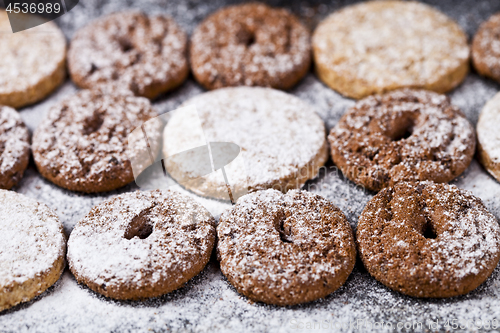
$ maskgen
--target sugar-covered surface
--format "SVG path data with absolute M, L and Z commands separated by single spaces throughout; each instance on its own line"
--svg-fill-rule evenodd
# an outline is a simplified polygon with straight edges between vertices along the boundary
M 45 293 L 33 301 L 0 314 L 0 332 L 13 332 L 35 330 L 41 332 L 91 332 L 166 331 L 275 332 L 366 331 L 374 331 L 365 325 L 384 322 L 384 330 L 379 325 L 378 331 L 398 331 L 398 323 L 416 326 L 404 331 L 446 331 L 445 323 L 457 319 L 458 330 L 448 327 L 449 331 L 467 331 L 467 323 L 483 321 L 474 331 L 491 331 L 486 322 L 496 319 L 500 327 L 500 268 L 479 288 L 465 296 L 441 300 L 432 299 L 424 300 L 411 298 L 391 291 L 369 276 L 359 262 L 344 286 L 325 299 L 304 305 L 283 308 L 250 302 L 235 291 L 222 275 L 216 261 L 212 259 L 204 271 L 181 289 L 165 296 L 143 302 L 118 302 L 103 297 L 77 284 L 73 276 L 67 270 L 59 281 Z M 80 195 L 56 187 L 42 178 L 31 165 L 22 181 L 14 190 L 45 203 L 57 212 L 68 234 L 76 223 L 94 206 L 112 195 L 137 189 L 133 184 L 112 193 L 93 195 Z M 346 180 L 330 161 L 319 178 L 306 184 L 305 188 L 318 193 L 330 200 L 344 212 L 353 228 L 366 203 L 373 195 Z M 345 110 L 354 103 L 324 86 L 312 73 L 290 92 L 315 106 L 329 129 L 335 125 Z M 205 2 L 170 0 L 145 0 L 130 6 L 154 13 L 169 12 L 188 33 L 207 15 L 224 4 L 222 0 Z M 482 107 L 500 88 L 500 86 L 471 72 L 462 85 L 449 94 L 453 103 L 460 107 L 470 121 L 475 125 Z M 483 0 L 471 1 L 435 0 L 430 2 L 457 21 L 471 37 L 481 22 L 495 12 L 500 11 L 500 2 Z M 452 183 L 472 192 L 479 197 L 496 217 L 500 218 L 500 185 L 474 160 L 466 172 Z M 75 30 L 100 15 L 129 7 L 131 1 L 108 0 L 83 0 L 68 14 L 56 20 L 69 38 Z M 315 1 L 308 3 L 301 1 L 270 1 L 270 5 L 283 5 L 299 16 L 312 29 L 319 20 L 350 1 Z M 19 110 L 31 131 L 35 128 L 50 106 L 60 99 L 75 92 L 76 88 L 69 81 L 48 99 L 34 106 Z M 189 98 L 204 91 L 189 78 L 180 88 L 156 100 L 154 104 L 161 113 L 172 110 Z M 218 218 L 229 204 L 193 196 Z

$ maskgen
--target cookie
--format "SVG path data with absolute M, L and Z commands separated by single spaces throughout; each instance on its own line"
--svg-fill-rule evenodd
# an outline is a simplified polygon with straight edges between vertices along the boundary
M 112 14 L 98 19 L 76 32 L 71 42 L 68 54 L 68 65 L 72 80 L 80 87 L 91 89 L 100 85 L 110 85 L 119 89 L 125 88 L 129 89 L 136 95 L 152 99 L 163 93 L 180 85 L 187 77 L 189 69 L 186 55 L 187 49 L 187 37 L 184 31 L 175 23 L 173 19 L 166 16 L 150 16 L 137 11 L 127 11 Z
M 136 128 L 149 119 L 158 116 L 146 98 L 118 94 L 112 95 L 94 91 L 84 90 L 65 99 L 52 107 L 34 132 L 32 149 L 35 162 L 38 169 L 42 176 L 59 186 L 69 190 L 90 193 L 109 191 L 123 186 L 133 181 L 134 177 L 129 157 L 134 154 L 146 154 L 148 150 L 142 137 L 136 142 L 128 142 L 128 135 Z M 151 121 L 143 124 L 144 130 L 151 136 L 149 142 L 152 154 L 157 154 L 159 150 L 161 123 Z
M 169 157 L 166 161 L 167 171 L 183 186 L 199 195 L 228 200 L 228 193 L 225 178 L 229 181 L 233 196 L 237 198 L 250 191 L 272 188 L 285 192 L 290 189 L 301 188 L 307 180 L 315 177 L 328 158 L 328 151 L 324 123 L 310 106 L 295 96 L 274 89 L 257 87 L 230 87 L 216 90 L 199 95 L 187 101 L 182 106 L 196 106 L 198 118 L 187 117 L 181 112 L 174 114 L 167 124 L 164 131 L 163 156 L 171 157 L 179 152 L 205 144 L 217 142 L 229 142 L 237 145 L 239 156 L 232 162 L 224 166 L 225 174 L 220 169 L 205 176 L 199 177 L 181 160 Z M 200 122 L 203 132 L 193 133 L 192 126 Z
M 12 191 L 0 190 L 0 311 L 7 309 L 19 303 L 28 301 L 39 295 L 57 281 L 61 275 L 65 266 L 66 240 L 62 225 L 57 215 L 48 207 L 30 198 Z
M 215 89 L 232 86 L 262 86 L 280 89 L 288 89 L 294 86 L 309 70 L 311 59 L 310 33 L 293 14 L 284 9 L 273 8 L 261 3 L 250 3 L 226 7 L 219 10 L 205 19 L 196 29 L 192 35 L 190 47 L 190 62 L 193 73 L 197 81 L 207 89 Z
M 10 189 L 18 183 L 22 177 L 28 165 L 30 153 L 30 137 L 29 132 L 26 126 L 23 122 L 19 114 L 12 108 L 4 106 L 0 106 L 0 189 Z
M 478 148 L 478 156 L 481 163 L 490 174 L 500 182 L 500 134 L 498 130 L 498 126 L 500 123 L 500 93 L 497 93 L 484 107 L 479 117 L 477 126 Z
M 400 183 L 391 188 L 387 188 L 378 193 L 367 205 L 361 215 L 357 227 L 357 240 L 360 256 L 368 272 L 379 281 L 393 290 L 415 297 L 450 297 L 465 294 L 475 289 L 489 277 L 499 262 L 500 256 L 500 228 L 497 220 L 485 207 L 481 200 L 470 193 L 453 185 L 422 182 L 418 183 Z
M 25 31 L 12 33 L 7 14 L 4 10 L 0 8 L 0 56 L 0 105 L 4 105 L 18 108 L 35 103 L 43 99 L 53 92 L 64 80 L 66 76 L 66 40 L 60 29 L 52 21 Z
M 70 236 L 68 243 L 68 261 L 70 269 L 78 282 L 103 295 L 116 299 L 140 299 L 159 296 L 179 288 L 202 270 L 209 261 L 215 240 L 215 220 L 205 208 L 190 198 L 177 192 L 156 190 L 142 192 L 138 191 L 122 194 L 104 202 L 93 208 L 82 220 L 77 223 Z
M 279 305 L 291 305 L 308 302 L 324 297 L 336 290 L 345 283 L 355 264 L 356 252 L 352 230 L 343 213 L 326 199 L 310 192 L 293 190 L 286 194 L 270 189 L 249 194 L 241 198 L 236 205 L 221 215 L 217 228 L 218 240 L 217 247 L 221 270 L 233 286 L 242 294 L 255 301 Z
M 332 14 L 319 24 L 313 35 L 312 44 L 317 75 L 327 85 L 345 96 L 358 99 L 377 93 L 382 93 L 401 88 L 420 88 L 443 93 L 452 89 L 462 82 L 468 72 L 469 48 L 466 35 L 454 21 L 430 6 L 417 2 L 395 1 L 371 1 L 347 7 Z
M 328 138 L 331 146 L 332 159 L 346 177 L 370 190 L 377 191 L 401 181 L 416 181 L 431 180 L 439 183 L 451 181 L 465 171 L 472 160 L 475 151 L 476 141 L 474 128 L 457 107 L 451 105 L 447 96 L 428 91 L 404 89 L 381 95 L 370 96 L 359 101 L 348 110 L 332 130 Z
M 500 82 L 500 13 L 491 16 L 486 22 L 482 23 L 473 39 L 472 46 L 472 58 L 474 66 L 478 73 Z

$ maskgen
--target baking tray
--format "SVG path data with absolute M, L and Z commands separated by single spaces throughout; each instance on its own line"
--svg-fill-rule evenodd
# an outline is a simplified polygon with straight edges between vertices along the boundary
M 216 261 L 214 257 L 205 269 L 182 288 L 163 297 L 141 301 L 117 301 L 106 298 L 77 283 L 67 268 L 57 283 L 34 300 L 17 306 L 0 314 L 0 332 L 130 332 L 134 331 L 227 332 L 349 332 L 392 331 L 410 332 L 419 331 L 495 331 L 494 326 L 500 327 L 500 265 L 487 281 L 474 291 L 464 296 L 445 299 L 416 299 L 391 291 L 371 277 L 358 261 L 356 267 L 344 286 L 326 298 L 307 304 L 290 307 L 279 307 L 252 302 L 237 293 L 222 274 Z M 68 39 L 81 27 L 99 16 L 128 8 L 137 8 L 149 13 L 168 13 L 190 34 L 198 23 L 211 12 L 235 1 L 230 1 L 132 0 L 80 0 L 79 4 L 70 12 L 56 20 Z M 138 189 L 134 184 L 106 194 L 86 195 L 63 190 L 43 179 L 31 162 L 21 182 L 14 190 L 45 203 L 56 211 L 63 222 L 65 231 L 69 235 L 73 227 L 92 207 L 113 195 Z M 317 179 L 306 183 L 305 188 L 327 197 L 344 212 L 354 229 L 360 213 L 373 194 L 365 191 L 344 178 L 330 161 Z M 313 105 L 330 129 L 354 102 L 341 96 L 324 85 L 311 72 L 290 92 Z M 449 94 L 453 103 L 460 107 L 472 123 L 476 124 L 482 106 L 500 89 L 499 85 L 472 72 L 460 86 Z M 481 22 L 500 9 L 500 0 L 457 1 L 449 0 L 428 2 L 456 20 L 471 38 Z M 500 217 L 500 185 L 474 160 L 465 173 L 452 183 L 469 190 L 482 199 L 488 208 L 496 217 Z M 319 21 L 335 10 L 354 1 L 297 1 L 269 1 L 269 5 L 285 7 L 295 13 L 312 31 Z M 54 102 L 78 90 L 69 80 L 44 102 L 20 110 L 23 119 L 32 132 Z M 155 100 L 154 105 L 162 113 L 174 110 L 181 102 L 204 91 L 191 77 L 180 88 Z M 229 207 L 228 203 L 201 198 L 179 188 L 178 190 L 193 197 L 211 211 L 216 218 Z

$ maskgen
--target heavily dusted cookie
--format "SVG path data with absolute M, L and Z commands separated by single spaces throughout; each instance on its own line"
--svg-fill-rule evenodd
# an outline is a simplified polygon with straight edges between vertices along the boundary
M 233 286 L 242 294 L 253 300 L 278 305 L 291 305 L 308 302 L 324 297 L 336 290 L 345 283 L 355 264 L 356 252 L 352 230 L 343 213 L 329 201 L 318 195 L 310 192 L 293 190 L 285 194 L 275 190 L 270 189 L 249 194 L 241 198 L 236 205 L 221 215 L 217 228 L 218 240 L 217 248 L 221 270 Z
M 5 105 L 17 108 L 34 103 L 41 100 L 47 96 L 63 82 L 66 76 L 66 41 L 62 32 L 52 21 L 25 31 L 12 33 L 7 14 L 4 10 L 0 8 L 0 105 Z
M 297 189 L 303 186 L 306 181 L 315 177 L 328 158 L 328 148 L 324 124 L 312 107 L 296 97 L 275 89 L 256 87 L 234 87 L 215 90 L 197 96 L 185 102 L 182 106 L 195 106 L 199 119 L 188 117 L 181 113 L 177 113 L 170 119 L 165 128 L 163 142 L 163 155 L 168 157 L 184 150 L 212 142 L 231 142 L 237 144 L 240 150 L 238 158 L 224 167 L 226 175 L 235 198 L 250 191 L 272 188 L 285 192 L 290 189 Z M 197 194 L 222 199 L 229 199 L 223 173 L 219 170 L 202 177 L 196 178 L 191 175 L 191 169 L 175 159 L 169 158 L 166 163 L 167 170 L 179 183 Z M 201 122 L 202 133 L 193 133 L 192 126 Z
M 19 114 L 12 108 L 4 106 L 0 106 L 0 189 L 9 189 L 16 185 L 21 179 L 29 161 L 30 147 L 30 137 L 29 132 L 26 126 L 23 122 Z
M 139 191 L 122 194 L 95 206 L 73 229 L 68 242 L 68 261 L 70 269 L 79 283 L 83 283 L 93 290 L 106 296 L 117 299 L 140 299 L 159 296 L 179 288 L 202 270 L 209 261 L 215 241 L 215 220 L 205 208 L 190 198 L 177 192 L 156 190 L 143 192 Z
M 157 115 L 146 98 L 118 94 L 112 95 L 95 91 L 83 90 L 53 106 L 34 132 L 32 148 L 34 159 L 40 173 L 46 178 L 57 185 L 70 190 L 89 193 L 109 191 L 124 186 L 134 180 L 129 158 L 134 154 L 146 154 L 144 158 L 149 158 L 146 143 L 141 137 L 135 142 L 128 142 L 128 135 L 137 127 L 143 126 L 145 131 L 149 134 L 151 151 L 154 155 L 159 151 L 161 123 L 152 121 L 142 124 Z
M 499 82 L 500 82 L 500 13 L 491 16 L 486 22 L 482 23 L 473 39 L 472 48 L 472 58 L 474 66 L 480 74 L 491 78 Z
M 450 181 L 460 175 L 469 165 L 474 155 L 476 143 L 474 128 L 457 107 L 451 105 L 448 97 L 429 91 L 404 89 L 381 95 L 371 96 L 359 101 L 347 111 L 331 132 L 328 138 L 330 143 L 333 161 L 348 178 L 370 190 L 377 191 L 401 181 L 417 181 L 430 180 L 441 183 Z
M 288 89 L 295 85 L 309 70 L 311 59 L 310 33 L 293 14 L 284 9 L 273 8 L 261 3 L 251 3 L 226 7 L 209 16 L 197 27 L 192 37 L 190 47 L 190 60 L 193 73 L 197 81 L 207 89 L 214 89 L 231 86 L 263 86 L 281 89 Z
M 466 35 L 454 21 L 435 9 L 423 3 L 400 1 L 371 1 L 347 7 L 332 14 L 319 24 L 313 35 L 312 44 L 317 74 L 321 80 L 333 89 L 348 97 L 359 99 L 375 93 L 381 93 L 401 88 L 421 88 L 443 93 L 456 87 L 465 77 L 469 68 L 469 48 Z
M 368 203 L 361 215 L 357 227 L 357 240 L 360 256 L 369 273 L 389 288 L 414 297 L 450 297 L 465 294 L 475 289 L 489 277 L 500 260 L 500 228 L 497 220 L 485 207 L 481 200 L 470 193 L 453 185 L 437 184 L 431 182 L 409 183 L 404 182 L 381 191 Z
M 0 311 L 4 310 L 22 302 L 26 302 L 39 295 L 57 281 L 62 273 L 65 265 L 66 239 L 61 222 L 55 213 L 48 207 L 30 198 L 12 191 L 0 190 Z
M 112 14 L 96 20 L 77 32 L 71 42 L 68 54 L 68 64 L 71 77 L 79 87 L 91 89 L 99 85 L 111 85 L 120 89 L 124 87 L 131 90 L 134 94 L 152 99 L 163 93 L 180 85 L 186 78 L 188 74 L 187 49 L 187 36 L 175 22 L 172 18 L 165 16 L 150 16 L 137 11 L 126 11 Z
M 498 129 L 500 122 L 500 93 L 497 93 L 484 107 L 479 117 L 477 126 L 478 148 L 478 152 L 479 160 L 488 172 L 500 182 L 500 133 Z

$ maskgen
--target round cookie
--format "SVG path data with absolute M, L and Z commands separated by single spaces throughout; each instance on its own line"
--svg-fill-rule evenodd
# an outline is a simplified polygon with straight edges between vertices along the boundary
M 12 108 L 5 106 L 0 106 L 0 189 L 9 189 L 16 185 L 21 179 L 29 161 L 30 147 L 30 137 L 29 132 L 26 126 L 23 122 L 19 114 Z
M 469 68 L 469 48 L 466 35 L 454 21 L 430 6 L 417 2 L 395 1 L 372 1 L 347 7 L 332 14 L 319 24 L 313 35 L 312 44 L 317 74 L 321 80 L 333 89 L 348 97 L 359 99 L 375 93 L 381 93 L 401 88 L 421 88 L 443 93 L 456 87 L 465 77 Z
M 227 176 L 234 198 L 238 198 L 249 191 L 274 188 L 284 192 L 288 190 L 302 187 L 307 180 L 315 177 L 328 158 L 328 151 L 324 123 L 308 104 L 296 97 L 286 93 L 268 88 L 254 87 L 234 87 L 220 89 L 199 95 L 185 102 L 183 106 L 197 108 L 196 117 L 188 117 L 182 112 L 175 113 L 164 128 L 163 149 L 164 156 L 170 157 L 182 151 L 211 142 L 230 142 L 239 146 L 239 157 L 225 166 L 225 177 L 220 169 L 202 177 L 193 176 L 190 169 L 173 158 L 167 158 L 166 167 L 171 176 L 183 186 L 197 194 L 220 199 L 228 199 L 228 191 L 225 180 Z M 202 125 L 197 133 L 193 131 L 193 123 Z
M 253 300 L 278 305 L 291 305 L 308 302 L 324 297 L 336 290 L 345 283 L 355 264 L 356 252 L 352 230 L 343 213 L 326 199 L 310 192 L 293 190 L 285 194 L 275 190 L 271 189 L 249 194 L 241 198 L 236 205 L 221 215 L 217 228 L 218 240 L 217 247 L 221 270 L 233 286 L 242 294 Z
M 215 89 L 231 86 L 263 86 L 281 89 L 288 89 L 294 86 L 309 70 L 311 59 L 310 33 L 293 14 L 284 9 L 275 9 L 261 3 L 251 3 L 226 7 L 209 16 L 197 27 L 191 39 L 190 50 L 190 60 L 193 73 L 197 81 L 207 89 Z
M 357 227 L 357 240 L 360 256 L 368 272 L 379 281 L 391 289 L 415 297 L 450 297 L 465 294 L 475 289 L 489 277 L 499 262 L 500 256 L 500 228 L 497 220 L 485 207 L 481 200 L 470 193 L 453 185 L 423 182 L 419 183 L 400 183 L 391 188 L 387 188 L 378 193 L 367 205 L 361 215 Z
M 500 123 L 500 93 L 497 93 L 484 107 L 479 117 L 477 126 L 478 148 L 478 156 L 480 161 L 487 171 L 500 182 L 500 134 L 498 130 L 498 126 Z
M 57 281 L 61 275 L 65 266 L 66 239 L 61 222 L 55 213 L 48 207 L 30 198 L 12 191 L 0 190 L 0 312 L 22 302 L 26 302 L 39 295 Z
M 66 40 L 59 28 L 52 21 L 25 31 L 12 33 L 7 14 L 4 10 L 0 8 L 0 56 L 0 104 L 18 108 L 37 102 L 45 98 L 63 82 L 66 76 Z
M 500 13 L 491 16 L 486 22 L 482 23 L 473 39 L 472 46 L 472 58 L 474 66 L 479 74 L 489 77 L 499 82 L 500 82 Z
M 359 101 L 347 111 L 331 132 L 328 138 L 330 143 L 333 161 L 348 178 L 370 190 L 377 191 L 401 181 L 417 181 L 430 180 L 441 183 L 450 181 L 460 175 L 469 166 L 475 152 L 476 140 L 473 127 L 457 107 L 451 105 L 447 96 L 428 91 L 404 89 L 381 95 L 371 96 Z
M 135 154 L 145 154 L 149 151 L 143 138 L 138 138 L 137 142 L 128 142 L 128 135 L 137 127 L 143 126 L 145 132 L 150 134 L 151 153 L 155 156 L 159 151 L 161 124 L 153 121 L 145 122 L 151 118 L 157 116 L 149 101 L 144 98 L 117 94 L 111 95 L 95 91 L 83 90 L 53 106 L 34 132 L 32 148 L 35 162 L 41 175 L 59 186 L 69 190 L 89 193 L 110 191 L 128 184 L 134 180 L 130 159 Z
M 150 16 L 137 11 L 126 11 L 112 14 L 96 20 L 78 31 L 72 39 L 68 55 L 68 65 L 72 80 L 80 87 L 91 89 L 99 85 L 110 85 L 119 89 L 125 88 L 129 89 L 136 95 L 152 99 L 163 93 L 180 85 L 187 77 L 189 70 L 186 56 L 187 48 L 187 36 L 175 22 L 172 18 L 164 16 Z
M 86 285 L 91 289 L 108 297 L 116 299 L 140 299 L 159 296 L 180 288 L 186 282 L 203 270 L 210 258 L 215 240 L 215 220 L 205 208 L 190 198 L 177 192 L 156 190 L 143 192 L 139 191 L 126 193 L 115 197 L 96 206 L 75 226 L 68 242 L 68 261 L 71 272 L 75 275 L 77 281 Z

